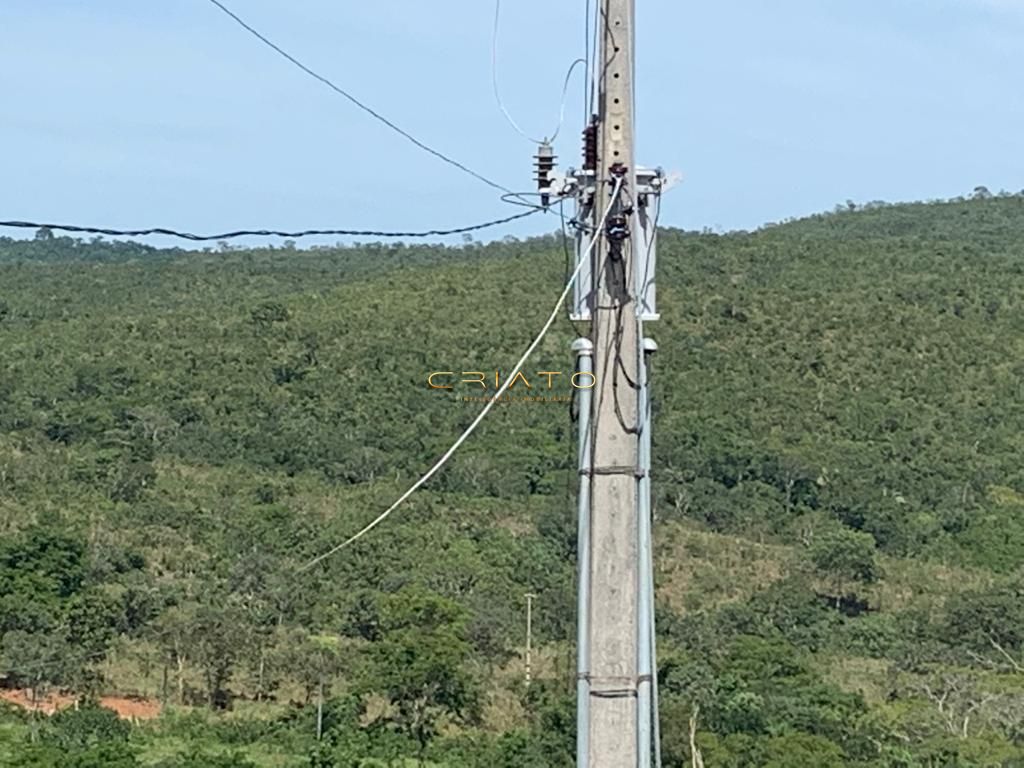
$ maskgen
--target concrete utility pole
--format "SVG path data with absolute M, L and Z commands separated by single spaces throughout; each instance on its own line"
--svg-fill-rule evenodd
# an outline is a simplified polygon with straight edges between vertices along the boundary
M 637 293 L 635 261 L 637 257 L 636 170 L 634 159 L 634 0 L 601 0 L 599 14 L 601 45 L 597 65 L 599 104 L 596 172 L 592 224 L 606 223 L 594 251 L 591 276 L 594 300 L 591 310 L 595 381 L 592 404 L 591 533 L 589 631 L 589 768 L 631 768 L 638 765 L 638 600 L 640 584 L 637 537 L 638 404 L 636 386 L 639 368 Z M 609 197 L 618 178 L 623 190 L 614 200 Z
M 656 306 L 656 228 L 663 192 L 671 186 L 663 171 L 636 166 L 634 154 L 634 47 L 635 0 L 600 0 L 596 27 L 602 44 L 593 71 L 598 101 L 583 135 L 583 167 L 569 170 L 553 184 L 551 152 L 537 152 L 538 187 L 541 193 L 576 198 L 577 276 L 571 314 L 573 321 L 591 322 L 591 337 L 574 341 L 578 374 L 592 372 L 593 387 L 579 392 L 579 445 L 577 647 L 576 768 L 651 768 L 661 768 L 658 721 L 651 521 L 651 436 L 649 362 L 658 345 L 643 335 L 643 323 L 659 319 Z

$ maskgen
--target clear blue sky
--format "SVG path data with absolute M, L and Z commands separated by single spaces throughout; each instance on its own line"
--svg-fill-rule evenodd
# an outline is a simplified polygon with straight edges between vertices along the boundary
M 455 226 L 509 213 L 488 188 L 423 154 L 265 48 L 205 0 L 3 0 L 0 12 L 0 82 L 2 86 L 0 216 L 125 227 L 161 225 L 203 231 L 256 227 L 425 228 Z M 965 194 L 978 185 L 1020 191 L 1024 186 L 1024 90 L 1021 86 L 1024 0 L 715 0 L 638 0 L 638 142 L 640 162 L 682 172 L 686 180 L 666 198 L 664 223 L 687 228 L 741 229 L 828 209 L 843 201 L 932 199 Z M 416 135 L 511 188 L 530 188 L 532 147 L 508 127 L 492 99 L 490 73 L 491 0 L 378 0 L 374 2 L 227 0 L 228 5 L 275 41 Z M 584 0 L 504 0 L 499 62 L 504 95 L 512 114 L 531 133 L 543 134 L 554 125 L 565 66 L 583 49 Z M 583 85 L 575 82 L 558 151 L 570 164 L 577 164 Z M 538 218 L 491 234 L 522 236 L 555 229 L 554 218 Z

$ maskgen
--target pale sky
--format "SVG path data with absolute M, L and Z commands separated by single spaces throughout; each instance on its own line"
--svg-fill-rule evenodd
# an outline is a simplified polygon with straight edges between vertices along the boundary
M 202 232 L 230 229 L 326 227 L 412 229 L 458 226 L 513 213 L 490 189 L 421 152 L 274 54 L 204 0 L 1 0 L 0 5 L 0 147 L 0 217 L 122 227 L 166 226 Z M 638 160 L 684 174 L 684 182 L 666 197 L 663 221 L 668 226 L 730 230 L 827 210 L 844 201 L 934 199 L 966 194 L 979 185 L 1019 192 L 1024 186 L 1024 0 L 637 0 Z M 374 2 L 225 0 L 226 4 L 277 43 L 418 137 L 508 187 L 530 190 L 532 146 L 508 126 L 492 98 L 490 65 L 492 0 L 378 0 Z M 561 84 L 568 64 L 583 52 L 584 0 L 504 0 L 499 48 L 500 78 L 507 107 L 530 134 L 546 134 L 557 121 Z M 578 165 L 583 80 L 575 79 L 557 148 L 566 165 Z M 488 234 L 525 236 L 554 230 L 555 217 L 538 217 Z

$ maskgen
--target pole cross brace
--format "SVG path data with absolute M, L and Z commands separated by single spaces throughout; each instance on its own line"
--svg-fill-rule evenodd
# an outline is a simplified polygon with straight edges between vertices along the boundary
M 631 676 L 593 676 L 588 674 L 578 676 L 584 678 L 592 685 L 596 682 L 613 683 L 618 683 L 620 687 L 612 687 L 604 689 L 590 689 L 589 695 L 598 698 L 637 698 L 639 683 L 650 676 L 635 677 Z
M 637 698 L 639 692 L 634 688 L 626 689 L 596 690 L 590 690 L 590 696 L 596 698 Z
M 598 476 L 621 475 L 629 475 L 639 479 L 646 477 L 647 473 L 643 469 L 636 467 L 616 465 L 611 466 L 587 468 L 578 470 L 579 475 L 589 477 Z
M 625 683 L 624 687 L 594 690 L 592 687 L 589 691 L 589 696 L 600 698 L 636 698 L 638 694 L 638 688 L 641 683 L 650 683 L 653 679 L 652 674 L 645 674 L 634 677 L 619 677 L 609 676 L 599 677 L 593 676 L 589 673 L 578 673 L 576 677 L 580 680 L 584 680 L 592 685 L 597 681 Z
M 634 677 L 621 676 L 617 677 L 608 676 L 600 677 L 594 676 L 587 672 L 580 672 L 576 674 L 576 680 L 584 680 L 591 683 L 595 680 L 622 682 L 630 683 L 635 682 L 639 683 L 644 682 L 650 682 L 654 679 L 652 674 L 644 674 Z

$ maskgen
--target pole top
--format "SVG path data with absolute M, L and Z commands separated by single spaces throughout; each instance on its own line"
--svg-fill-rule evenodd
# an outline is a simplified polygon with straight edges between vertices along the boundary
M 590 339 L 583 337 L 575 339 L 570 348 L 579 356 L 592 354 L 593 350 L 593 343 Z
M 652 338 L 646 337 L 643 340 L 643 351 L 648 354 L 650 354 L 658 351 L 658 345 Z

